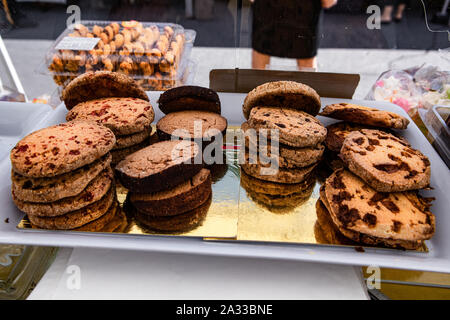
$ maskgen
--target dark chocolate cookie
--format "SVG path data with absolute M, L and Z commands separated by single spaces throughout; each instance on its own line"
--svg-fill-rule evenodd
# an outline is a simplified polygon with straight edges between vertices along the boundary
M 151 145 L 128 156 L 115 167 L 118 178 L 124 187 L 135 193 L 152 193 L 171 188 L 189 179 L 199 172 L 203 166 L 201 156 L 201 151 L 195 142 L 185 141 L 162 141 Z
M 168 114 L 172 112 L 191 110 L 208 111 L 221 114 L 221 105 L 219 97 L 217 93 L 211 89 L 197 86 L 182 86 L 170 89 L 162 93 L 158 101 L 160 110 L 165 114 Z

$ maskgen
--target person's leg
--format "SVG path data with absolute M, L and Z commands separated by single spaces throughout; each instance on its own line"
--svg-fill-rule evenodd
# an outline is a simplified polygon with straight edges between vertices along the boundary
M 384 6 L 383 11 L 381 18 L 381 22 L 384 23 L 388 23 L 392 21 L 392 13 L 394 8 L 393 5 L 389 4 Z
M 297 63 L 299 70 L 306 69 L 316 69 L 317 67 L 317 59 L 316 57 L 312 57 L 312 58 L 301 59 L 297 59 Z
M 6 17 L 8 21 L 11 25 L 14 25 L 14 22 L 12 18 L 9 6 L 7 0 L 2 0 L 2 7 L 5 12 Z
M 396 20 L 399 21 L 403 18 L 403 14 L 405 9 L 409 3 L 409 1 L 404 0 L 402 1 L 397 1 L 399 2 L 397 8 L 396 12 L 395 17 Z
M 270 62 L 270 56 L 265 54 L 260 53 L 253 49 L 252 52 L 252 68 L 255 69 L 266 69 L 266 67 Z

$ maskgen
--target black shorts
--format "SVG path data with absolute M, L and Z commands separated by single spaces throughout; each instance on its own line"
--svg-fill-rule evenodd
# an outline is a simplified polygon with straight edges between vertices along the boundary
M 320 0 L 255 0 L 253 7 L 252 42 L 252 48 L 258 52 L 272 56 L 300 59 L 305 58 L 311 58 L 316 56 L 319 43 L 319 23 L 322 9 Z

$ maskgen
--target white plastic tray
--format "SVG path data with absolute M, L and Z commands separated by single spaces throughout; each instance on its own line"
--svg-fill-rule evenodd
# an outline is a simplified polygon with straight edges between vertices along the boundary
M 0 141 L 8 137 L 10 144 L 1 144 L 0 159 L 0 243 L 10 243 L 52 246 L 85 247 L 95 247 L 134 250 L 174 252 L 212 255 L 233 256 L 293 260 L 342 264 L 386 267 L 443 272 L 450 272 L 450 199 L 449 195 L 450 185 L 450 172 L 437 153 L 412 121 L 408 128 L 403 134 L 415 148 L 420 149 L 431 160 L 431 183 L 435 190 L 423 192 L 426 196 L 436 197 L 431 211 L 436 215 L 436 233 L 432 240 L 427 241 L 429 253 L 380 249 L 365 249 L 365 252 L 357 252 L 354 248 L 295 244 L 230 241 L 204 241 L 200 239 L 171 237 L 110 234 L 99 234 L 43 231 L 35 232 L 18 231 L 16 226 L 23 215 L 15 208 L 10 195 L 10 164 L 8 154 L 13 141 L 17 141 L 28 132 L 64 121 L 66 111 L 62 104 L 54 112 L 50 107 L 24 104 L 0 103 Z M 244 120 L 241 107 L 245 94 L 220 93 L 223 115 L 229 120 L 229 124 L 241 124 Z M 322 98 L 322 105 L 340 102 L 350 102 L 370 106 L 395 112 L 409 118 L 404 110 L 390 103 L 369 101 L 354 101 L 342 99 Z M 150 92 L 151 103 L 155 108 L 156 120 L 163 115 L 157 108 L 158 92 Z M 330 124 L 333 120 L 321 117 L 324 126 Z M 3 222 L 8 217 L 9 223 Z

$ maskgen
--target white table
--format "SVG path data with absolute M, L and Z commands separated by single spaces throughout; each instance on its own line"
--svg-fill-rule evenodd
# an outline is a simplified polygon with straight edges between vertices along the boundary
M 218 299 L 222 300 L 233 299 L 369 299 L 360 272 L 360 268 L 346 266 L 270 260 L 159 253 L 96 249 L 74 249 L 64 248 L 59 251 L 55 261 L 31 294 L 27 299 Z

